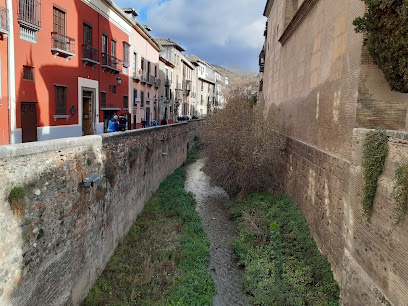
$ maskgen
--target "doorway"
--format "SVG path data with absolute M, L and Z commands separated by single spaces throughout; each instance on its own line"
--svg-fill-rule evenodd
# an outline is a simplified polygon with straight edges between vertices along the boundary
M 22 142 L 30 142 L 37 141 L 37 103 L 35 102 L 22 102 L 21 105 L 21 118 L 22 138 Z
M 146 107 L 145 116 L 146 126 L 150 126 L 150 107 Z
M 93 135 L 94 133 L 94 117 L 93 96 L 94 96 L 92 91 L 83 90 L 82 98 L 83 100 L 83 113 L 82 130 L 82 134 L 83 136 L 88 135 Z

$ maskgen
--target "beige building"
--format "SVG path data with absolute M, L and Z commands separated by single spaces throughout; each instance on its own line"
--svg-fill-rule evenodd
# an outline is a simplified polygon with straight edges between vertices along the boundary
M 191 116 L 190 111 L 190 107 L 191 101 L 190 96 L 192 85 L 192 80 L 194 67 L 192 63 L 185 57 L 183 53 L 185 49 L 175 42 L 174 42 L 169 39 L 157 38 L 156 41 L 163 47 L 163 51 L 159 54 L 162 58 L 174 65 L 172 80 L 174 91 L 174 115 L 175 119 L 185 116 Z
M 382 73 L 373 63 L 364 45 L 363 35 L 355 33 L 352 22 L 355 18 L 364 14 L 365 6 L 361 0 L 268 0 L 263 14 L 268 18 L 264 48 L 260 55 L 260 100 L 269 109 L 276 109 L 287 134 L 287 164 L 283 173 L 283 187 L 294 199 L 305 215 L 314 237 L 323 253 L 327 255 L 342 290 L 343 305 L 408 305 L 408 248 L 408 225 L 406 221 L 396 228 L 393 221 L 393 185 L 395 166 L 406 156 L 407 122 L 407 94 L 391 92 Z M 361 145 L 365 130 L 381 126 L 399 133 L 389 131 L 392 150 L 388 158 L 384 175 L 380 180 L 372 217 L 369 223 L 362 218 L 362 195 Z

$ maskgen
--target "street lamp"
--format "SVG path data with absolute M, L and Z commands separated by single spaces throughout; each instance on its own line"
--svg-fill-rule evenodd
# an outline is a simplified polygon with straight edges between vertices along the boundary
M 118 74 L 116 79 L 119 86 L 120 84 L 121 86 L 121 81 L 122 81 L 119 75 Z

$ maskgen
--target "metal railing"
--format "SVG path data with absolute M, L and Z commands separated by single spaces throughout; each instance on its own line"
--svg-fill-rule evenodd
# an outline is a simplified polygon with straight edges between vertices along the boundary
M 58 50 L 60 52 L 66 52 L 70 54 L 75 54 L 75 39 L 62 34 L 60 34 L 56 32 L 51 32 L 51 48 L 54 49 Z
M 35 30 L 39 30 L 41 27 L 41 0 L 17 0 L 18 7 L 17 10 L 18 17 L 17 19 L 19 23 L 24 25 Z
M 166 76 L 165 82 L 165 86 L 170 86 L 171 84 L 171 80 L 167 77 Z
M 159 88 L 161 85 L 161 79 L 156 79 L 154 86 L 157 88 Z
M 148 80 L 148 76 L 147 72 L 144 72 L 144 70 L 141 76 L 141 81 L 146 83 Z
M 105 66 L 115 70 L 119 71 L 119 63 L 122 61 L 117 58 L 107 53 L 103 53 L 105 52 L 101 53 L 102 57 L 102 66 Z
M 155 79 L 156 78 L 152 75 L 149 75 L 148 83 L 151 84 L 153 84 Z
M 99 64 L 99 54 L 100 50 L 89 45 L 85 44 L 82 45 L 83 49 L 83 59 L 90 60 L 94 62 L 98 62 Z
M 8 9 L 0 6 L 0 32 L 7 33 L 9 32 L 8 13 Z

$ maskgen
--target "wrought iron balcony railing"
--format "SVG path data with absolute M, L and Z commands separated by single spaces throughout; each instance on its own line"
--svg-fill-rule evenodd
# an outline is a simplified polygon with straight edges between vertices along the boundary
M 59 56 L 65 57 L 68 58 L 75 55 L 75 39 L 62 34 L 60 34 L 56 32 L 51 32 L 51 51 L 53 52 L 54 56 L 54 57 Z
M 113 73 L 119 73 L 120 71 L 119 63 L 122 61 L 117 58 L 116 57 L 104 52 L 101 53 L 102 57 L 102 62 L 101 66 L 104 72 L 106 70 Z
M 171 80 L 167 77 L 165 79 L 165 86 L 167 86 L 167 87 L 171 85 L 172 84 Z
M 161 86 L 161 79 L 156 79 L 154 85 L 157 89 L 158 88 Z
M 85 44 L 82 45 L 83 49 L 83 55 L 82 60 L 84 61 L 84 65 L 85 67 L 88 62 L 91 63 L 93 68 L 97 65 L 100 64 L 99 59 L 99 54 L 100 50 L 89 45 Z
M 154 84 L 155 78 L 153 75 L 148 75 L 148 84 L 153 85 Z
M 141 82 L 144 83 L 148 82 L 148 75 L 147 73 L 143 71 L 141 77 Z
M 9 32 L 9 25 L 8 18 L 9 12 L 8 14 L 8 9 L 0 6 L 0 33 L 4 34 L 8 34 Z
M 17 10 L 18 17 L 17 20 L 21 25 L 32 30 L 37 31 L 41 28 L 41 0 L 17 0 L 18 7 Z

